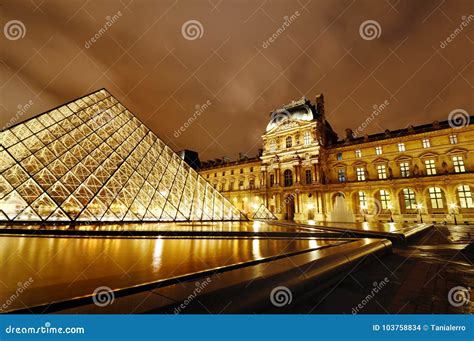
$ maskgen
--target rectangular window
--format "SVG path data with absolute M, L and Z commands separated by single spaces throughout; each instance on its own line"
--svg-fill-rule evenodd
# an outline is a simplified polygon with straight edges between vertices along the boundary
M 312 174 L 311 170 L 306 170 L 305 172 L 306 184 L 311 184 L 312 182 Z
M 423 138 L 422 143 L 423 148 L 429 148 L 430 146 L 430 140 L 428 139 L 424 139 Z
M 253 172 L 253 167 L 250 167 L 250 172 Z
M 425 160 L 425 164 L 426 170 L 427 175 L 436 175 L 436 171 L 435 162 L 434 160 Z
M 340 152 L 338 153 L 337 154 L 337 160 L 342 160 L 342 153 Z
M 341 182 L 345 182 L 346 180 L 345 173 L 344 169 L 340 168 L 342 169 L 338 169 L 338 181 Z
M 375 149 L 376 153 L 376 155 L 382 155 L 383 151 L 382 152 L 382 148 L 381 146 L 377 146 Z
M 463 208 L 474 208 L 474 204 L 472 198 L 472 194 L 469 186 L 467 185 L 462 185 L 458 186 L 458 195 L 460 203 L 460 207 Z
M 400 164 L 400 171 L 401 177 L 408 177 L 410 176 L 410 172 L 409 163 L 407 162 L 403 162 L 401 163 Z
M 208 175 L 207 173 L 206 178 L 209 178 L 209 174 Z
M 235 174 L 234 173 L 234 170 L 231 170 L 231 175 Z
M 217 177 L 217 173 L 214 173 L 214 177 Z
M 431 203 L 431 207 L 434 209 L 442 209 L 443 207 L 442 193 L 440 188 L 438 187 L 432 187 L 430 188 L 429 189 L 429 194 Z
M 273 186 L 274 184 L 274 174 L 270 174 L 270 186 Z
M 366 177 L 365 176 L 365 169 L 362 167 L 358 167 L 356 168 L 357 180 L 360 181 L 365 181 Z
M 355 157 L 357 158 L 361 158 L 362 156 L 361 150 L 356 150 L 355 153 Z
M 381 179 L 387 179 L 386 166 L 384 165 L 378 165 L 377 168 L 378 178 Z
M 240 174 L 244 173 L 243 172 L 243 169 L 240 169 Z
M 464 161 L 462 156 L 453 156 L 452 160 L 453 160 L 454 171 L 457 173 L 461 173 L 466 171 L 465 170 Z
M 255 185 L 255 181 L 256 180 L 253 179 L 249 180 L 249 187 L 250 189 L 254 189 Z
M 412 190 L 408 188 L 404 188 L 406 189 L 403 189 L 403 193 L 405 208 L 408 209 L 416 209 L 416 201 L 415 192 Z
M 367 208 L 367 204 L 366 193 L 361 191 L 359 193 L 358 191 L 359 201 L 359 207 L 362 208 Z
M 311 138 L 309 130 L 308 132 L 307 130 L 304 134 L 304 145 L 310 145 L 311 143 Z
M 451 144 L 457 144 L 458 142 L 457 135 L 455 134 L 453 134 L 449 136 L 450 145 Z
M 401 152 L 405 152 L 406 150 L 405 143 L 398 143 L 398 151 Z
M 384 190 L 380 190 L 380 200 L 382 208 L 382 209 L 386 210 L 390 208 L 390 195 L 388 191 Z
M 239 183 L 239 189 L 242 190 L 244 185 L 244 181 L 242 180 L 240 180 Z
M 224 170 L 222 173 L 222 176 L 225 176 L 226 172 Z

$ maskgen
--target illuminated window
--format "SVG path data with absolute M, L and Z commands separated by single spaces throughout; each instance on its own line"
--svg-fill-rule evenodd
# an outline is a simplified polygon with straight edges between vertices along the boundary
M 429 160 L 425 160 L 425 164 L 426 170 L 427 175 L 436 175 L 436 172 L 435 161 L 431 159 Z
M 388 191 L 384 190 L 380 190 L 379 192 L 380 196 L 380 200 L 382 208 L 383 209 L 385 210 L 389 208 L 390 200 L 390 195 Z
M 398 143 L 398 151 L 401 152 L 405 152 L 406 150 L 405 143 Z
M 357 180 L 360 181 L 365 181 L 366 179 L 365 175 L 365 171 L 364 167 L 357 167 L 356 170 Z
M 453 160 L 454 171 L 457 173 L 461 173 L 466 171 L 465 170 L 464 161 L 462 156 L 453 156 L 452 160 Z
M 342 153 L 340 152 L 338 153 L 337 154 L 337 160 L 342 160 L 343 158 L 342 157 Z
M 287 169 L 287 170 L 284 171 L 284 182 L 285 186 L 291 186 L 293 184 L 293 180 L 292 171 Z
M 311 170 L 306 170 L 305 172 L 306 184 L 311 184 L 312 182 L 312 174 Z
M 409 163 L 407 162 L 403 162 L 401 163 L 400 164 L 400 173 L 401 177 L 409 177 L 410 175 L 410 170 Z
M 474 208 L 474 205 L 470 188 L 470 186 L 466 185 L 459 185 L 457 189 L 459 202 L 461 208 Z
M 432 145 L 430 145 L 430 140 L 428 139 L 424 139 L 423 138 L 422 143 L 423 148 L 428 148 Z
M 344 169 L 340 168 L 339 170 L 338 168 L 338 181 L 341 182 L 341 183 L 346 181 L 345 173 Z
M 276 141 L 274 140 L 273 139 L 270 143 L 270 150 L 271 152 L 275 152 L 276 150 Z
M 442 209 L 443 207 L 443 199 L 442 190 L 438 187 L 430 187 L 429 190 L 429 195 L 432 209 Z
M 416 198 L 415 193 L 412 189 L 408 188 L 406 188 L 402 190 L 404 201 L 404 205 L 406 209 L 415 209 L 417 208 L 416 203 Z
M 386 166 L 384 165 L 379 165 L 377 166 L 377 170 L 378 178 L 381 179 L 387 179 Z
M 356 150 L 355 153 L 355 157 L 357 158 L 361 158 L 362 156 L 361 150 Z
M 367 204 L 366 193 L 362 191 L 360 191 L 358 192 L 359 206 L 360 208 L 365 207 L 367 207 Z
M 292 137 L 290 136 L 289 135 L 286 139 L 286 148 L 288 148 L 292 147 Z
M 450 145 L 451 144 L 456 144 L 458 143 L 458 139 L 456 134 L 453 134 L 449 136 Z
M 311 143 L 311 133 L 308 131 L 307 130 L 304 134 L 304 138 L 303 136 L 304 141 L 304 145 L 310 145 Z
M 376 155 L 382 155 L 383 151 L 381 146 L 377 146 L 375 149 L 376 153 Z

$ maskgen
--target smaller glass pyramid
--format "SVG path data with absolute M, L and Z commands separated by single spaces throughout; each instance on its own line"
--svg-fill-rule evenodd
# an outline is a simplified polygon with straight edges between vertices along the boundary
M 260 206 L 255 212 L 252 216 L 251 218 L 257 220 L 277 220 L 277 217 L 263 204 L 260 205 Z
M 0 221 L 133 221 L 248 220 L 245 216 L 189 166 L 151 131 L 111 95 L 106 90 L 102 89 L 0 132 Z

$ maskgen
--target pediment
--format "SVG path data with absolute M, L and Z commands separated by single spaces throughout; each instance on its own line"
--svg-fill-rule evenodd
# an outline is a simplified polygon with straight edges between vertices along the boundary
M 389 161 L 388 159 L 379 157 L 380 158 L 375 159 L 372 163 L 388 163 Z
M 410 161 L 414 158 L 410 156 L 405 154 L 403 154 L 394 159 L 397 163 L 399 162 L 406 161 Z
M 420 155 L 419 158 L 434 158 L 439 156 L 439 154 L 431 151 L 429 152 L 427 152 Z
M 468 150 L 463 148 L 462 148 L 457 147 L 453 148 L 447 151 L 446 154 L 451 155 L 459 154 L 463 154 L 468 153 Z
M 272 129 L 265 134 L 266 135 L 274 134 L 280 132 L 288 131 L 297 128 L 299 128 L 307 126 L 311 121 L 301 121 L 290 119 L 285 119 L 287 120 L 283 120 L 277 125 Z

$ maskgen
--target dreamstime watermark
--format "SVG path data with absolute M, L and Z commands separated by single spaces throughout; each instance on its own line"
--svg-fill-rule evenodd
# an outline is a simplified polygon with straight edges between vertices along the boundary
M 299 11 L 295 11 L 292 15 L 283 17 L 284 21 L 283 24 L 266 40 L 262 43 L 262 47 L 265 49 L 269 47 L 272 43 L 276 41 L 281 34 L 284 33 L 287 28 L 296 21 L 299 16 L 301 15 Z
M 88 49 L 103 36 L 112 25 L 119 20 L 122 15 L 123 15 L 121 11 L 118 11 L 115 15 L 111 16 L 106 16 L 106 22 L 90 39 L 85 42 L 84 46 L 87 50 Z
M 373 20 L 366 20 L 360 25 L 359 29 L 359 33 L 361 37 L 365 40 L 372 40 L 377 39 L 381 36 L 382 30 L 380 25 L 377 21 Z
M 34 327 L 18 327 L 10 325 L 5 328 L 5 333 L 8 334 L 28 335 L 33 334 L 85 334 L 85 327 L 53 327 L 50 322 L 44 322 L 44 326 Z
M 470 123 L 470 116 L 468 112 L 466 110 L 462 109 L 454 109 L 449 113 L 448 118 L 448 123 L 451 128 L 460 129 L 458 128 L 463 128 L 469 125 Z
M 24 38 L 26 34 L 26 28 L 22 21 L 18 20 L 9 20 L 4 26 L 4 33 L 5 37 L 9 40 L 18 40 Z
M 182 124 L 173 134 L 175 138 L 177 138 L 189 128 L 199 116 L 207 110 L 212 103 L 209 99 L 204 104 L 200 105 L 198 103 L 195 107 L 195 110 L 192 115 L 188 118 L 189 119 Z
M 4 129 L 10 128 L 11 126 L 15 125 L 26 112 L 30 109 L 34 102 L 31 100 L 29 100 L 26 104 L 22 105 L 20 103 L 17 107 L 17 111 L 13 117 L 9 120 L 3 128 Z
M 451 288 L 448 294 L 448 301 L 451 305 L 455 307 L 459 307 L 465 305 L 467 305 L 470 301 L 470 294 L 469 292 L 470 288 L 468 288 L 461 286 L 456 286 L 452 288 Z
M 358 314 L 361 310 L 365 308 L 365 307 L 379 292 L 382 289 L 389 283 L 389 280 L 386 276 L 380 283 L 374 282 L 373 283 L 373 287 L 371 291 L 357 306 L 352 309 L 352 313 L 353 315 Z
M 387 107 L 390 103 L 387 99 L 384 102 L 378 105 L 376 104 L 373 105 L 373 110 L 370 115 L 366 118 L 366 120 L 361 123 L 353 132 L 353 137 L 355 138 L 367 128 L 377 116 L 381 114 Z
M 187 296 L 187 297 L 179 306 L 174 309 L 174 314 L 180 314 L 201 292 L 213 281 L 208 276 L 204 281 L 200 282 L 196 282 L 195 285 L 196 287 L 191 294 Z
M 284 286 L 277 286 L 271 291 L 270 296 L 270 300 L 272 304 L 276 307 L 283 307 L 283 306 L 291 304 L 293 298 L 292 293 L 290 289 Z
M 94 304 L 99 307 L 105 307 L 105 306 L 113 304 L 113 303 L 115 299 L 115 295 L 113 291 L 110 287 L 104 286 L 100 286 L 95 289 L 93 293 L 94 295 L 92 299 Z
M 360 208 L 360 214 L 365 215 L 363 214 L 372 215 L 377 215 L 381 213 L 383 208 L 382 205 L 381 201 L 376 198 L 367 198 L 365 202 L 365 206 Z
M 201 22 L 197 20 L 188 20 L 182 25 L 181 30 L 182 35 L 186 40 L 190 40 L 190 41 L 199 39 L 203 37 L 204 32 L 204 28 Z
M 461 23 L 445 40 L 440 42 L 440 48 L 444 49 L 445 48 L 446 48 L 448 44 L 452 42 L 474 19 L 474 15 L 470 14 L 472 15 L 466 16 L 462 16 L 461 18 L 462 22 Z
M 18 282 L 17 284 L 18 286 L 15 292 L 9 297 L 7 299 L 0 307 L 0 312 L 6 311 L 10 305 L 14 303 L 28 287 L 32 286 L 31 285 L 34 281 L 32 277 L 30 277 L 24 282 Z

